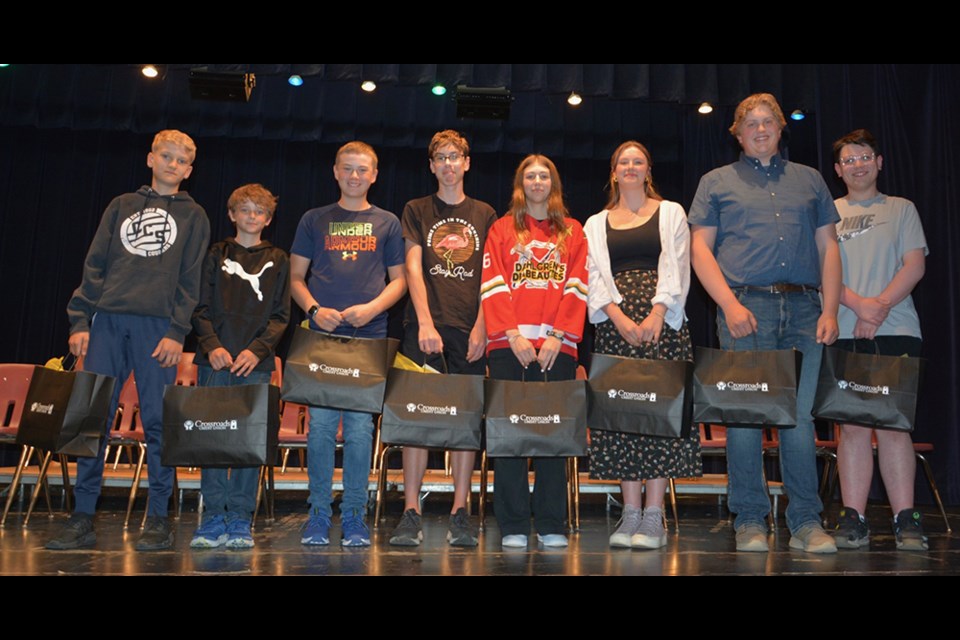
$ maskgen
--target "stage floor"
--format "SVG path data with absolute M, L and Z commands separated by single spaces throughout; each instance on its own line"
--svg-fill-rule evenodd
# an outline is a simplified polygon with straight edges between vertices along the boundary
M 936 575 L 960 573 L 960 536 L 946 534 L 943 521 L 933 506 L 921 507 L 930 541 L 929 552 L 897 552 L 889 525 L 889 508 L 872 504 L 868 510 L 873 532 L 870 551 L 842 551 L 833 555 L 812 555 L 788 549 L 789 533 L 784 527 L 782 513 L 768 553 L 736 553 L 729 515 L 714 496 L 681 496 L 679 500 L 680 534 L 671 527 L 667 547 L 657 551 L 611 550 L 606 542 L 620 515 L 617 509 L 607 514 L 604 496 L 586 496 L 581 509 L 581 532 L 572 536 L 569 549 L 544 551 L 533 544 L 526 550 L 503 550 L 492 507 L 488 509 L 487 526 L 476 549 L 452 549 L 445 540 L 449 495 L 430 495 L 425 502 L 424 541 L 417 549 L 393 547 L 386 542 L 401 513 L 402 501 L 393 493 L 382 525 L 372 531 L 373 546 L 366 549 L 343 549 L 337 544 L 340 531 L 337 517 L 331 531 L 332 545 L 310 549 L 299 544 L 300 530 L 306 519 L 305 493 L 279 493 L 273 525 L 258 518 L 255 534 L 256 548 L 247 551 L 191 550 L 188 545 L 197 521 L 195 492 L 186 491 L 183 514 L 175 523 L 177 537 L 174 550 L 148 553 L 134 551 L 138 531 L 123 531 L 125 501 L 122 495 L 107 495 L 95 522 L 99 541 L 95 550 L 47 551 L 42 547 L 66 517 L 61 511 L 50 517 L 44 505 L 32 516 L 27 529 L 22 528 L 22 514 L 12 512 L 0 536 L 0 575 L 550 575 Z M 960 508 L 949 509 L 952 524 L 960 524 Z

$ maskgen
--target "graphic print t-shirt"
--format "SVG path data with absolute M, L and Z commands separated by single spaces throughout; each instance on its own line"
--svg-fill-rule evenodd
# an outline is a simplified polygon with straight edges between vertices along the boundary
M 404 260 L 403 241 L 399 220 L 394 214 L 374 206 L 364 211 L 349 211 L 335 204 L 307 211 L 301 219 L 294 240 L 291 253 L 308 258 L 311 262 L 307 286 L 320 305 L 342 311 L 350 306 L 367 303 L 377 297 L 387 285 L 387 267 L 402 265 Z M 383 312 L 359 330 L 348 324 L 341 325 L 334 333 L 364 337 L 382 337 L 386 335 L 387 313 Z M 320 328 L 310 323 L 315 330 Z
M 435 325 L 453 327 L 469 333 L 475 323 L 479 307 L 479 291 L 482 268 L 482 253 L 488 230 L 496 220 L 496 212 L 487 204 L 468 197 L 461 203 L 452 206 L 434 195 L 409 201 L 404 209 L 402 220 L 404 238 L 421 247 L 423 276 L 431 314 Z M 406 307 L 405 323 L 417 323 L 416 311 L 411 300 Z

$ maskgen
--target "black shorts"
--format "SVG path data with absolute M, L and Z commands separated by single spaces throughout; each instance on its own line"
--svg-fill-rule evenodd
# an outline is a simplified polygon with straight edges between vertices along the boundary
M 443 358 L 438 354 L 425 355 L 419 348 L 419 325 L 415 323 L 407 323 L 404 328 L 404 337 L 401 349 L 403 354 L 418 364 L 428 364 L 441 373 L 476 375 L 484 376 L 486 372 L 486 357 L 481 357 L 477 362 L 469 363 L 466 358 L 469 334 L 459 329 L 443 326 L 436 326 L 436 330 L 440 335 L 443 342 Z
M 893 356 L 901 356 L 920 357 L 922 339 L 911 336 L 891 335 L 880 335 L 873 340 L 867 339 L 839 339 L 831 346 L 851 352 L 886 355 Z

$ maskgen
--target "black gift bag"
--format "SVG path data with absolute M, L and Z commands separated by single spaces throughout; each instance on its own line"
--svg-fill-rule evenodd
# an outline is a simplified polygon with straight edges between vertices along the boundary
M 551 382 L 533 382 L 487 379 L 485 383 L 486 450 L 489 457 L 568 457 L 585 455 L 587 447 L 586 436 L 587 415 L 586 396 L 586 383 L 582 380 L 570 380 Z
M 481 450 L 481 427 L 484 405 L 484 377 L 471 375 L 425 373 L 393 368 L 389 372 L 383 404 L 381 427 L 381 440 L 385 443 L 431 448 L 467 450 Z
M 273 463 L 275 459 L 279 427 L 279 388 L 268 383 L 230 386 L 195 386 L 169 385 L 165 387 L 163 402 L 163 442 L 161 461 L 164 466 L 228 467 L 250 467 Z
M 399 346 L 399 341 L 391 338 L 376 339 L 340 336 L 296 327 L 284 366 L 282 392 L 283 400 L 314 406 L 370 413 L 381 413 L 387 376 Z
M 106 433 L 110 402 L 117 381 L 114 377 L 83 371 L 60 371 L 36 365 L 28 390 L 16 443 L 35 447 L 55 453 L 86 457 L 96 457 L 99 452 L 100 442 Z
M 693 362 L 684 360 L 641 359 L 594 353 L 592 357 L 587 389 L 589 402 L 588 424 L 589 428 L 635 434 L 669 437 L 688 437 L 690 433 L 693 401 L 692 383 L 693 375 Z
M 798 350 L 731 351 L 697 347 L 694 371 L 694 398 L 693 421 L 719 424 L 789 427 L 797 426 L 797 390 L 799 382 L 802 354 Z
M 914 428 L 918 393 L 923 359 L 912 357 L 889 356 L 850 352 L 841 349 L 826 347 L 823 352 L 813 410 L 816 417 L 838 422 L 878 428 L 912 432 Z

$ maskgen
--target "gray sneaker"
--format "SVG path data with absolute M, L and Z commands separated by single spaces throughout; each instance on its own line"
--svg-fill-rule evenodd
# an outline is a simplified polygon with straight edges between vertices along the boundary
M 754 523 L 749 523 L 736 528 L 736 550 L 744 552 L 765 552 L 769 551 L 768 536 L 767 528 L 763 525 Z
M 476 528 L 471 523 L 465 508 L 460 508 L 453 514 L 450 517 L 447 535 L 447 540 L 451 546 L 466 547 L 474 547 L 478 545 L 478 540 Z
M 869 546 L 870 536 L 869 526 L 864 518 L 853 508 L 844 506 L 839 512 L 837 524 L 833 534 L 836 546 L 840 549 L 856 549 Z
M 655 507 L 649 507 L 644 510 L 642 520 L 637 531 L 631 538 L 631 548 L 656 549 L 665 546 L 667 542 L 667 537 L 664 525 L 664 517 L 662 509 Z
M 629 505 L 624 505 L 622 516 L 615 531 L 609 538 L 610 547 L 631 548 L 631 538 L 636 533 L 640 526 L 642 519 L 642 509 Z
M 136 551 L 154 551 L 170 549 L 173 545 L 174 535 L 169 523 L 168 517 L 162 516 L 149 516 L 147 520 L 142 533 L 135 545 Z
M 412 507 L 404 512 L 398 525 L 394 530 L 389 540 L 389 544 L 399 546 L 419 546 L 423 538 L 421 520 L 421 516 Z
M 929 546 L 927 537 L 924 533 L 922 526 L 922 517 L 919 511 L 911 508 L 900 511 L 893 520 L 893 525 L 897 549 L 906 550 L 926 550 Z
M 814 523 L 805 525 L 792 534 L 790 539 L 789 546 L 791 549 L 802 550 L 809 553 L 824 554 L 831 554 L 837 552 L 837 546 L 834 538 L 825 532 L 819 523 Z
M 81 513 L 74 513 L 65 524 L 57 536 L 46 543 L 45 548 L 49 550 L 66 550 L 93 547 L 96 543 L 96 536 L 93 526 L 93 515 Z

